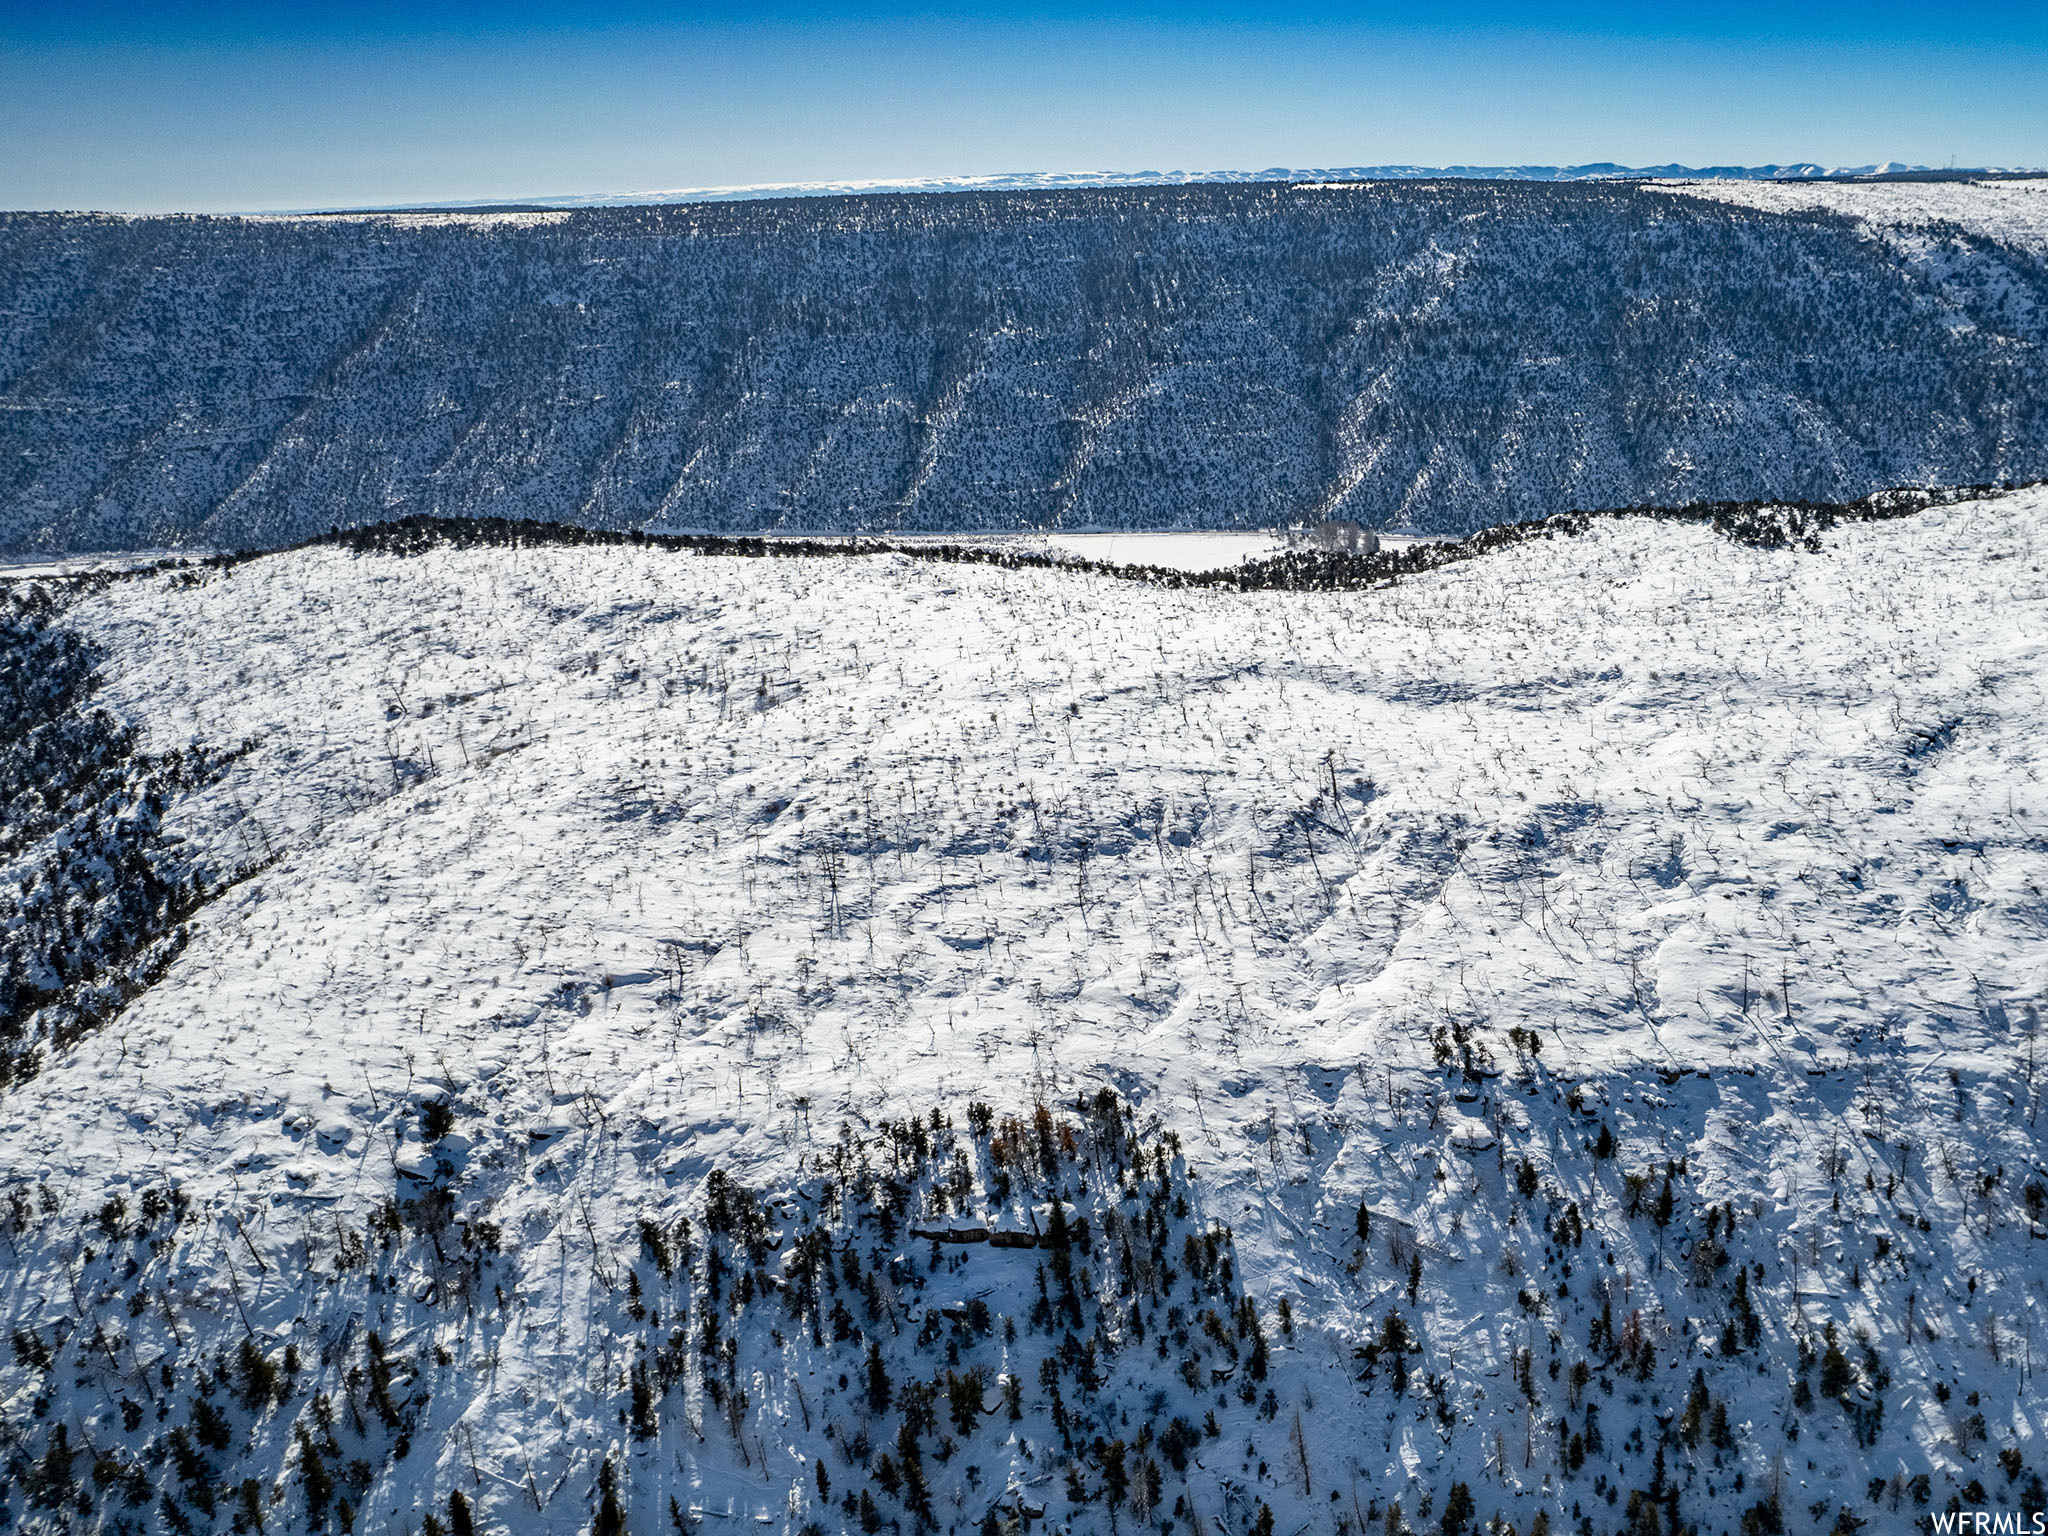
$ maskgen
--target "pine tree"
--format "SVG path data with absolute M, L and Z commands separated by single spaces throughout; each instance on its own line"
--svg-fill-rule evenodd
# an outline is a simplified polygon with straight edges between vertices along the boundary
M 892 1395 L 891 1384 L 878 1343 L 870 1341 L 865 1367 L 867 1404 L 871 1412 L 877 1414 L 885 1412 L 890 1404 Z
M 1705 1384 L 1703 1370 L 1696 1370 L 1688 1399 L 1679 1424 L 1680 1437 L 1689 1450 L 1696 1450 L 1704 1433 L 1710 1404 L 1709 1394 Z
M 1455 1482 L 1450 1489 L 1440 1521 L 1440 1530 L 1444 1536 L 1454 1536 L 1465 1531 L 1476 1522 L 1476 1503 L 1468 1485 L 1462 1482 Z
M 1716 1450 L 1727 1451 L 1735 1449 L 1736 1443 L 1725 1403 L 1717 1400 L 1713 1406 L 1708 1433 L 1709 1440 Z
M 1114 1511 L 1123 1504 L 1129 1489 L 1129 1478 L 1126 1459 L 1127 1448 L 1124 1440 L 1116 1439 L 1108 1442 L 1103 1446 L 1100 1459 L 1104 1493 L 1110 1509 Z
M 1821 1390 L 1823 1395 L 1832 1398 L 1841 1398 L 1849 1391 L 1853 1381 L 1853 1375 L 1849 1362 L 1835 1339 L 1830 1325 L 1827 1347 L 1821 1359 Z
M 30 1481 L 31 1505 L 52 1508 L 62 1507 L 69 1500 L 73 1485 L 73 1456 L 67 1426 L 61 1420 L 52 1426 L 43 1456 Z
M 625 1516 L 617 1494 L 615 1469 L 612 1459 L 608 1455 L 601 1464 L 597 1478 L 598 1505 L 590 1536 L 625 1536 Z
M 334 1483 L 317 1446 L 302 1422 L 296 1428 L 295 1433 L 300 1453 L 300 1470 L 305 1494 L 308 1525 L 316 1528 L 325 1525 L 328 1505 L 333 1493 Z M 467 1532 L 458 1532 L 458 1536 L 467 1536 Z
M 1741 1523 L 1742 1536 L 1782 1536 L 1785 1526 L 1779 1498 L 1774 1493 L 1770 1498 L 1756 1503 L 1743 1513 Z

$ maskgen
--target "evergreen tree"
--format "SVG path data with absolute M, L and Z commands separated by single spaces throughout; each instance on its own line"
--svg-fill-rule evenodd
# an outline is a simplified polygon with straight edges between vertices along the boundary
M 1454 1482 L 1445 1501 L 1439 1528 L 1443 1536 L 1458 1536 L 1469 1529 L 1476 1521 L 1476 1503 L 1468 1485 L 1462 1482 Z
M 870 1341 L 865 1366 L 866 1400 L 870 1411 L 876 1415 L 887 1411 L 892 1397 L 891 1384 L 878 1343 Z
M 625 1536 L 625 1516 L 617 1494 L 615 1469 L 612 1459 L 608 1455 L 601 1464 L 597 1480 L 598 1502 L 590 1536 Z

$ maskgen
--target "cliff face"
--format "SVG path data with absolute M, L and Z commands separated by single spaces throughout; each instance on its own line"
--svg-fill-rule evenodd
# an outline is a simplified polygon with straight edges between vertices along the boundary
M 1883 485 L 2030 478 L 2048 473 L 2048 273 L 2036 255 L 1951 229 L 1890 241 L 1829 213 L 1766 213 L 1629 185 L 1438 182 L 1335 189 L 1250 185 L 855 198 L 500 216 L 278 220 L 11 215 L 0 219 L 0 548 L 21 550 L 278 543 L 332 526 L 419 512 L 571 518 L 613 527 L 979 529 L 1045 526 L 1232 527 L 1321 514 L 1447 531 L 1574 507 L 1762 496 L 1844 499 Z

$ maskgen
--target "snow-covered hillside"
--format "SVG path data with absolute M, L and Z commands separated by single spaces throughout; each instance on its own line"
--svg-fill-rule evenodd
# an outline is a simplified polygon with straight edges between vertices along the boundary
M 1255 529 L 1332 517 L 1438 534 L 1578 509 L 1769 497 L 1845 501 L 1886 486 L 2006 484 L 2048 476 L 2048 269 L 2027 239 L 1885 241 L 1794 187 L 1767 207 L 1726 201 L 1739 185 L 1447 180 L 1330 185 L 1245 184 L 802 198 L 724 204 L 280 219 L 0 215 L 0 552 L 273 547 L 340 527 L 415 514 L 517 516 L 619 528 L 924 531 Z M 1835 190 L 1945 206 L 1959 188 L 1889 185 Z
M 1839 183 L 1835 182 L 1681 181 L 1673 191 L 1774 211 L 1825 211 L 1845 215 L 1872 229 L 1895 233 L 1932 231 L 1948 235 L 1963 234 L 2027 250 L 2038 256 L 2048 251 L 2048 176 L 1976 181 Z
M 1831 530 L 1817 553 L 1734 544 L 1703 525 L 1618 517 L 1369 591 L 1232 593 L 883 556 L 736 560 L 627 545 L 352 554 L 338 546 L 17 592 L 8 670 L 51 789 L 10 801 L 6 904 L 18 1052 L 0 1108 L 3 1519 L 26 1530 L 1037 1531 L 1346 1536 L 1510 1521 L 1518 1532 L 1905 1529 L 1923 1508 L 2041 1506 L 2045 1183 L 2036 1063 L 2048 958 L 2048 495 L 2034 490 Z M 101 975 L 143 966 L 151 984 L 103 1022 L 67 1008 L 43 970 L 92 945 Z M 110 916 L 97 851 L 117 836 L 193 904 Z

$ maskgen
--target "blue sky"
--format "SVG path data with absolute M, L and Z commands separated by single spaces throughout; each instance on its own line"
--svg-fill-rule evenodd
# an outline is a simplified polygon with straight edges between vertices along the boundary
M 793 181 L 1051 170 L 1214 169 L 1390 163 L 1741 162 L 2048 164 L 2048 8 L 1985 3 L 1642 4 L 1262 5 L 1215 0 L 1102 5 L 614 4 L 276 4 L 197 0 L 144 4 L 7 0 L 0 8 L 0 206 L 155 210 L 309 207 Z

